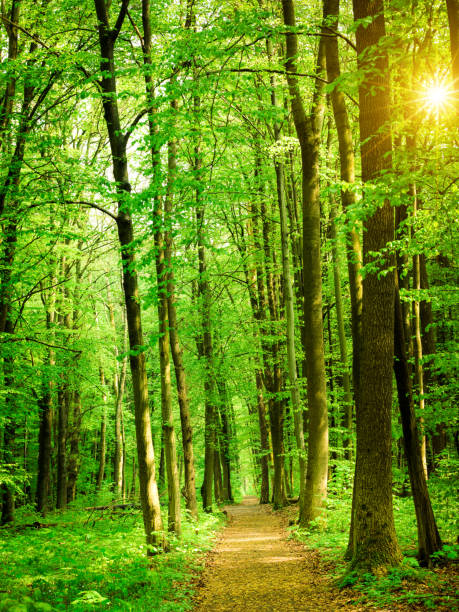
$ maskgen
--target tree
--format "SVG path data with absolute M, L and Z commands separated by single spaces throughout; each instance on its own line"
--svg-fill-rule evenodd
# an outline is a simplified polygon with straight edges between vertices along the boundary
M 385 250 L 394 236 L 394 217 L 389 198 L 385 196 L 383 202 L 370 203 L 370 213 L 364 223 L 363 262 L 366 271 L 363 283 L 362 328 L 362 349 L 360 365 L 360 395 L 357 410 L 357 435 L 352 554 L 352 566 L 373 569 L 398 564 L 402 560 L 394 528 L 392 498 L 391 432 L 393 339 L 394 323 L 394 275 L 391 256 L 385 253 L 382 266 L 375 258 L 375 254 Z M 387 55 L 380 42 L 385 35 L 383 3 L 379 1 L 353 0 L 359 68 L 365 75 L 359 87 L 359 113 L 362 177 L 365 184 L 377 180 L 391 164 L 390 101 Z M 376 87 L 378 96 L 378 106 L 374 104 L 374 91 Z

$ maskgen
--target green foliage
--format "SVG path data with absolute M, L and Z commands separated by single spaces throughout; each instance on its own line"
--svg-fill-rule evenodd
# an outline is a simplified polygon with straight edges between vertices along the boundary
M 47 520 L 59 522 L 57 527 L 24 530 L 19 532 L 3 530 L 0 534 L 0 555 L 4 561 L 0 569 L 0 580 L 3 592 L 0 598 L 0 610 L 10 612 L 14 610 L 32 612 L 71 609 L 80 612 L 87 612 L 98 609 L 117 610 L 177 612 L 189 610 L 193 588 L 190 581 L 202 562 L 202 555 L 211 545 L 216 529 L 222 521 L 222 515 L 201 514 L 198 523 L 185 521 L 182 541 L 171 541 L 171 550 L 167 555 L 146 558 L 141 516 L 138 512 L 96 516 L 77 510 L 55 516 L 49 516 Z

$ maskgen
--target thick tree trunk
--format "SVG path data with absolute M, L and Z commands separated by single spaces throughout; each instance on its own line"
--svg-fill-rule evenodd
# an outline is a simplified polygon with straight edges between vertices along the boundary
M 123 0 L 114 31 L 109 26 L 107 6 L 105 0 L 95 0 L 100 46 L 100 67 L 103 75 L 101 79 L 102 101 L 111 150 L 113 171 L 118 193 L 118 214 L 116 218 L 123 268 L 123 285 L 128 328 L 131 370 L 134 396 L 135 418 L 141 502 L 147 545 L 154 546 L 155 550 L 164 546 L 164 538 L 159 499 L 155 474 L 155 463 L 150 421 L 147 379 L 138 284 L 133 247 L 133 225 L 129 207 L 129 201 L 131 189 L 128 174 L 126 146 L 127 141 L 121 127 L 116 94 L 116 86 L 114 50 L 116 40 L 127 12 L 128 0 Z
M 362 348 L 360 372 L 360 395 L 357 411 L 357 436 L 354 513 L 353 553 L 352 566 L 374 570 L 399 563 L 401 558 L 394 527 L 392 499 L 391 434 L 392 376 L 394 332 L 394 274 L 390 268 L 392 261 L 387 261 L 383 276 L 373 271 L 365 276 L 363 285 L 362 328 Z M 372 56 L 371 77 L 367 77 L 359 87 L 360 113 L 359 118 L 363 182 L 376 180 L 383 170 L 391 167 L 390 102 L 387 55 L 382 49 L 376 61 Z M 359 25 L 356 32 L 359 70 L 368 70 L 367 61 L 362 55 L 367 50 L 376 46 L 385 35 L 385 26 L 382 0 L 354 0 L 354 20 L 371 17 L 371 23 L 365 27 Z M 363 251 L 364 265 L 371 263 L 376 253 L 385 248 L 394 238 L 394 215 L 390 203 L 387 199 L 365 223 Z M 372 93 L 374 87 L 378 87 L 378 105 Z
M 323 97 L 323 86 L 320 76 L 325 66 L 325 44 L 322 36 L 319 43 L 316 81 L 311 116 L 307 117 L 301 97 L 298 83 L 296 62 L 298 51 L 297 34 L 289 30 L 286 35 L 286 59 L 285 63 L 293 117 L 301 151 L 303 187 L 303 262 L 304 300 L 304 329 L 303 338 L 306 361 L 308 412 L 308 453 L 305 502 L 301 525 L 305 526 L 308 522 L 315 519 L 323 512 L 327 489 L 328 463 L 328 422 L 322 312 L 322 287 L 320 233 L 319 176 L 319 149 L 324 110 Z M 282 0 L 284 23 L 287 27 L 295 27 L 294 0 Z

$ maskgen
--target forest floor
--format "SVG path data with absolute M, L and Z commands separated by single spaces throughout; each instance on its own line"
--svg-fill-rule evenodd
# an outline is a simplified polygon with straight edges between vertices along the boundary
M 237 612 L 243 610 L 254 610 L 258 612 L 310 612 L 344 610 L 354 611 L 373 610 L 384 612 L 433 609 L 420 604 L 404 604 L 391 602 L 390 607 L 381 607 L 368 602 L 358 603 L 359 594 L 353 589 L 339 589 L 333 579 L 333 567 L 322 559 L 317 551 L 305 548 L 300 542 L 288 538 L 287 528 L 289 512 L 273 512 L 270 506 L 260 506 L 256 497 L 246 497 L 241 504 L 226 507 L 228 522 L 215 547 L 208 555 L 206 566 L 197 586 L 194 612 Z M 456 608 L 443 606 L 433 608 L 439 610 L 451 610 Z

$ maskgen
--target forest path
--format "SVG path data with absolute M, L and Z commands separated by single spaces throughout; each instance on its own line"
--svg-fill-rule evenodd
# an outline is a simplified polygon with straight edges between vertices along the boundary
M 243 500 L 242 504 L 226 507 L 229 521 L 214 550 L 210 555 L 196 595 L 194 612 L 224 612 L 250 610 L 257 612 L 284 612 L 354 610 L 364 609 L 347 605 L 345 596 L 330 585 L 329 577 L 318 566 L 318 555 L 312 551 L 307 551 L 298 542 L 288 541 L 283 518 L 270 510 L 270 506 L 259 506 L 257 498 L 249 497 Z

